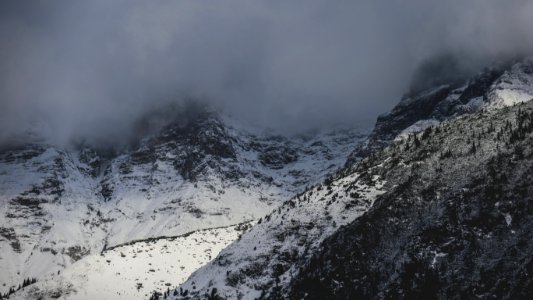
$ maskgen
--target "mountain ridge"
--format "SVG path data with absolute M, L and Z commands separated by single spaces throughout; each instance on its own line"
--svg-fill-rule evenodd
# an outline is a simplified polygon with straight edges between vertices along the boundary
M 319 300 L 321 296 L 335 297 L 333 284 L 323 287 L 320 294 L 312 289 L 312 283 L 304 286 L 311 286 L 309 292 L 297 287 L 297 280 L 304 280 L 307 273 L 317 276 L 313 280 L 321 281 L 319 272 L 314 273 L 311 268 L 305 269 L 306 264 L 326 246 L 331 236 L 338 232 L 338 224 L 342 228 L 363 222 L 374 208 L 374 200 L 381 202 L 382 195 L 393 195 L 393 190 L 398 188 L 393 177 L 385 176 L 386 165 L 402 163 L 391 157 L 384 157 L 382 153 L 404 152 L 410 155 L 411 151 L 418 156 L 404 163 L 416 168 L 418 160 L 426 159 L 429 154 L 417 150 L 434 131 L 438 131 L 440 136 L 448 134 L 451 139 L 477 138 L 476 134 L 487 134 L 479 131 L 473 132 L 475 126 L 481 126 L 476 120 L 508 111 L 510 106 L 523 104 L 528 106 L 533 96 L 531 80 L 533 75 L 530 71 L 531 59 L 526 59 L 498 71 L 498 76 L 490 76 L 474 86 L 484 88 L 464 94 L 469 89 L 458 87 L 461 93 L 450 93 L 454 89 L 445 88 L 445 92 L 434 101 L 425 102 L 444 88 L 439 86 L 422 92 L 420 96 L 413 95 L 409 98 L 404 98 L 393 111 L 402 112 L 405 108 L 429 103 L 416 118 L 408 118 L 408 122 L 383 136 L 379 131 L 380 125 L 387 117 L 380 118 L 367 143 L 361 144 L 361 148 L 368 147 L 372 151 L 353 161 L 353 154 L 343 169 L 322 183 L 311 187 L 291 200 L 293 205 L 288 204 L 273 214 L 277 217 L 253 228 L 238 241 L 222 251 L 217 259 L 198 270 L 183 284 L 177 294 L 167 299 L 205 299 L 209 298 L 230 299 L 284 299 L 290 295 L 296 300 L 310 295 L 311 291 Z M 428 123 L 429 117 L 438 112 L 435 108 L 447 104 L 453 104 L 447 111 L 451 113 L 433 123 Z M 467 127 L 457 131 L 448 131 L 449 126 L 466 119 L 472 120 L 472 128 Z M 478 151 L 482 153 L 493 153 L 483 145 L 468 143 L 463 152 Z M 306 238 L 310 233 L 305 230 L 308 216 L 312 216 L 313 223 L 318 225 L 318 233 Z M 268 255 L 254 254 L 253 250 L 266 243 L 270 246 Z M 454 154 L 444 147 L 437 150 L 436 156 L 445 159 Z M 268 257 L 268 265 L 254 268 L 255 261 L 261 261 L 262 257 Z M 331 246 L 329 254 L 334 256 L 335 248 L 343 248 L 343 243 L 339 242 Z M 216 261 L 225 257 L 241 257 L 222 264 Z M 416 126 L 404 132 L 415 123 L 426 123 L 428 126 Z M 483 72 L 471 81 L 479 82 L 476 78 L 485 78 Z M 335 281 L 333 271 L 328 280 Z M 309 212 L 296 213 L 307 207 Z M 372 194 L 364 193 L 369 188 L 373 189 Z M 459 100 L 462 94 L 469 96 L 465 99 Z M 463 110 L 466 102 L 471 109 Z M 279 232 L 282 239 L 271 233 Z M 399 121 L 392 118 L 391 125 Z M 354 294 L 341 294 L 345 298 Z M 427 175 L 424 180 L 431 183 Z M 305 243 L 297 243 L 303 238 Z

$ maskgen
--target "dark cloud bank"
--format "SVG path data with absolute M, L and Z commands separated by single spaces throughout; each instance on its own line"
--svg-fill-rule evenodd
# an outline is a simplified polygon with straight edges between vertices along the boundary
M 472 71 L 495 59 L 530 52 L 533 45 L 533 2 L 526 0 L 456 0 L 438 1 L 416 0 L 333 1 L 323 0 L 289 1 L 274 0 L 264 1 L 229 0 L 217 1 L 141 1 L 133 0 L 49 1 L 6 1 L 0 3 L 0 141 L 6 142 L 8 137 L 17 136 L 31 124 L 38 124 L 52 142 L 65 143 L 76 137 L 83 137 L 94 142 L 123 140 L 136 132 L 134 124 L 148 111 L 165 109 L 168 104 L 185 99 L 200 99 L 254 122 L 291 132 L 332 125 L 338 122 L 370 125 L 378 114 L 389 109 L 407 89 L 413 70 L 422 62 L 432 57 L 451 53 L 460 59 L 463 71 Z

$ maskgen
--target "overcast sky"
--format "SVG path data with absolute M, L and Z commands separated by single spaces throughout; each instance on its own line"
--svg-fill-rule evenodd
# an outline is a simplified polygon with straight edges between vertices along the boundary
M 138 0 L 34 1 L 2 0 L 0 7 L 0 142 L 13 135 L 17 135 L 30 124 L 39 123 L 52 142 L 65 143 L 75 137 L 84 137 L 93 141 L 118 140 L 131 136 L 134 123 L 146 112 L 183 98 L 201 99 L 247 120 L 290 132 L 341 123 L 371 125 L 377 116 L 391 108 L 406 90 L 414 68 L 421 62 L 435 55 L 449 52 L 458 53 L 470 64 L 531 50 L 533 43 L 533 0 L 390 0 L 346 1 L 316 0 L 294 1 L 272 0 L 258 1 L 242 0 L 142 1 Z

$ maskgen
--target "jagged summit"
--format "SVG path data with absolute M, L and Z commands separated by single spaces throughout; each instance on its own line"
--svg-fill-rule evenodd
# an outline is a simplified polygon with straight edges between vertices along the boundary
M 468 113 L 472 113 L 482 110 L 511 105 L 517 103 L 530 100 L 531 91 L 532 69 L 533 63 L 531 57 L 522 60 L 497 64 L 467 78 L 459 77 L 441 76 L 435 85 L 423 85 L 424 89 L 417 89 L 406 94 L 396 106 L 389 112 L 378 117 L 375 127 L 368 141 L 353 152 L 348 159 L 347 166 L 356 161 L 384 148 L 399 136 L 421 131 L 430 126 L 434 126 L 446 120 Z

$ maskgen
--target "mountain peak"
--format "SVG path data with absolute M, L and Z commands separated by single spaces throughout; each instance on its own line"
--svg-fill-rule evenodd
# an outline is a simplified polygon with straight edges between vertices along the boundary
M 526 58 L 519 61 L 512 61 L 497 64 L 469 77 L 452 77 L 446 80 L 447 76 L 439 77 L 434 86 L 424 85 L 424 89 L 406 94 L 396 106 L 388 113 L 378 117 L 376 125 L 367 142 L 363 144 L 350 155 L 346 165 L 349 165 L 387 146 L 395 139 L 419 131 L 464 114 L 473 113 L 485 109 L 496 107 L 510 106 L 517 103 L 533 99 L 533 92 L 531 85 L 533 78 L 531 63 L 531 59 Z M 448 67 L 444 67 L 447 74 Z

